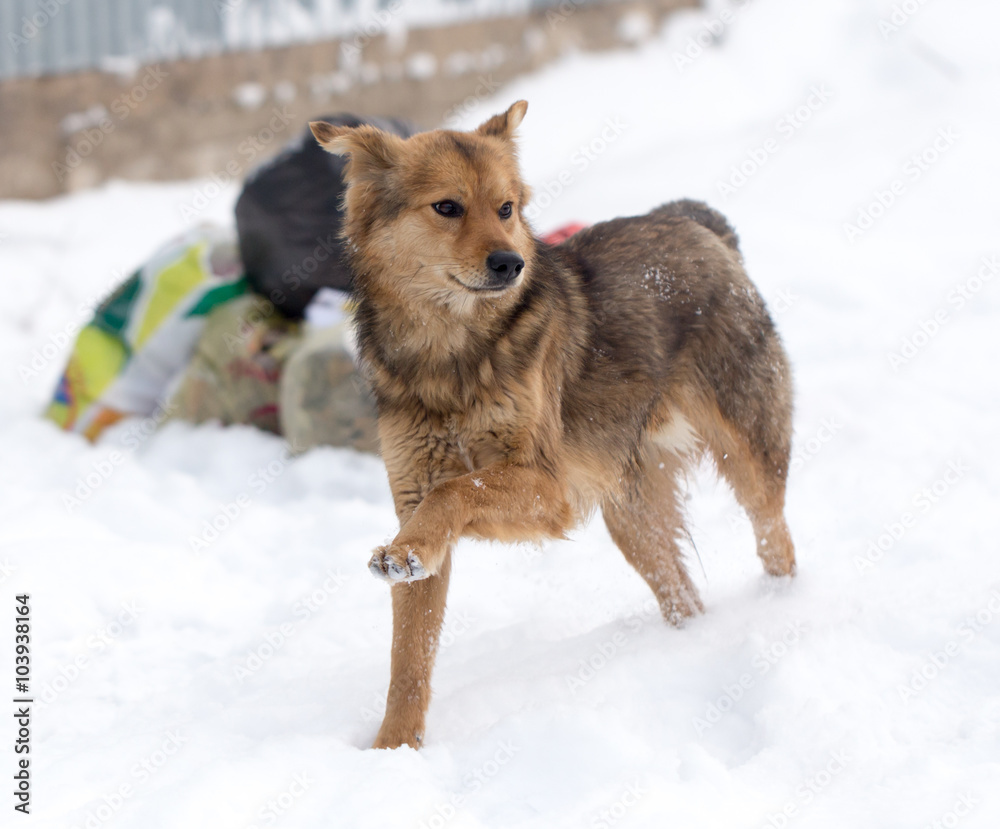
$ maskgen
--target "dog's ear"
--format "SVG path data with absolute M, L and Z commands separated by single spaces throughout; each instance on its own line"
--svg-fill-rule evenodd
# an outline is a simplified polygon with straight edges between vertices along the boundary
M 510 106 L 506 112 L 494 116 L 479 126 L 476 131 L 478 134 L 510 139 L 514 131 L 524 118 L 528 105 L 527 101 L 519 100 Z
M 321 121 L 309 123 L 311 131 L 320 145 L 329 152 L 338 155 L 350 155 L 356 169 L 386 170 L 394 166 L 397 162 L 403 141 L 400 137 L 383 131 L 369 125 L 354 127 L 335 126 Z

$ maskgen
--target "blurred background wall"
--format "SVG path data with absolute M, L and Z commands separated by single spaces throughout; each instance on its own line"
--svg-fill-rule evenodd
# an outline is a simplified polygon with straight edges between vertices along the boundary
M 427 128 L 456 123 L 470 103 L 493 94 L 500 85 L 569 51 L 606 49 L 643 42 L 676 8 L 698 6 L 699 0 L 242 0 L 2 0 L 0 16 L 0 198 L 40 198 L 95 185 L 110 178 L 165 180 L 210 176 L 222 182 L 240 177 L 296 134 L 308 120 L 337 111 L 406 117 Z

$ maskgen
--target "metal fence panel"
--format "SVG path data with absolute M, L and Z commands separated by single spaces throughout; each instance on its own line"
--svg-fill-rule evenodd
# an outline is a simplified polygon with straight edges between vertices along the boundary
M 520 14 L 531 10 L 562 5 L 572 7 L 600 0 L 0 0 L 0 79 L 62 73 L 88 69 L 120 70 L 162 60 L 199 56 L 233 50 L 249 50 L 347 36 L 359 31 L 369 31 L 390 17 L 399 26 L 431 26 L 436 24 Z

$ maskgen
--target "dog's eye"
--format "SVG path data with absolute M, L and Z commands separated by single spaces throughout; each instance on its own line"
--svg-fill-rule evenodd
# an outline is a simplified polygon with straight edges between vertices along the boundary
M 512 214 L 512 202 L 507 202 L 501 206 L 498 212 L 499 218 L 505 219 L 509 218 Z
M 462 206 L 452 200 L 445 200 L 432 205 L 433 209 L 440 215 L 448 217 L 460 217 L 463 212 Z

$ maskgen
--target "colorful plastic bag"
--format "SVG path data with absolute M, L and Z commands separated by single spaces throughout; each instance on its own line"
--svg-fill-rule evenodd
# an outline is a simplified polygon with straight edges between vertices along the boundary
M 214 308 L 248 291 L 232 231 L 201 225 L 164 246 L 98 307 L 93 318 L 80 332 L 46 415 L 64 429 L 80 433 L 92 441 L 108 426 L 128 415 L 148 416 L 164 405 L 171 383 L 187 365 L 203 329 L 206 315 Z

